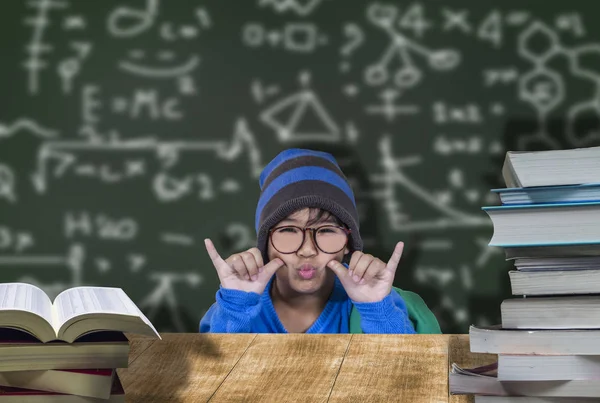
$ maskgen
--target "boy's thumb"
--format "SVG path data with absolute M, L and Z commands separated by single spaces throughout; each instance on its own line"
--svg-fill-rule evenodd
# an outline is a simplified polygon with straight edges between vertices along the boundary
M 348 269 L 343 265 L 339 262 L 335 260 L 331 260 L 327 265 L 338 277 L 338 278 L 342 279 L 347 273 Z
M 267 278 L 270 278 L 278 269 L 284 265 L 284 263 L 281 259 L 277 258 L 275 258 L 267 263 L 263 268 L 263 273 L 267 273 Z

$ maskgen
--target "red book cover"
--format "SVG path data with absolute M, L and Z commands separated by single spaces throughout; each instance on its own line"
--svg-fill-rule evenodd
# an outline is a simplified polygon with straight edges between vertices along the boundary
M 112 376 L 114 370 L 112 369 L 61 369 L 56 371 L 66 372 L 70 372 L 89 375 L 106 376 Z

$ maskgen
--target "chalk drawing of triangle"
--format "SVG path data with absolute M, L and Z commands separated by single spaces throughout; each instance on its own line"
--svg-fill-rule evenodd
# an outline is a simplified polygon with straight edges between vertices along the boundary
M 285 98 L 264 111 L 259 118 L 268 126 L 275 130 L 281 142 L 300 141 L 315 141 L 334 142 L 340 140 L 340 130 L 317 97 L 309 90 Z

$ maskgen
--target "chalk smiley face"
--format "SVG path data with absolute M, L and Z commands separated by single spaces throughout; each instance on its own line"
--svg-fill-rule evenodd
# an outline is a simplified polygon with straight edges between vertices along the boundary
M 139 50 L 134 50 L 129 53 L 129 59 L 119 62 L 119 67 L 124 71 L 137 75 L 150 78 L 173 78 L 190 74 L 198 65 L 201 59 L 196 55 L 191 55 L 187 61 L 175 65 L 163 66 L 150 66 L 139 64 L 138 61 L 144 59 L 144 52 Z M 158 51 L 155 58 L 159 60 L 171 60 L 175 58 L 173 52 L 167 51 Z
M 159 0 L 146 0 L 146 8 L 140 10 L 127 7 L 117 7 L 108 17 L 107 26 L 109 33 L 117 37 L 136 37 L 156 26 L 159 36 L 163 41 L 172 43 L 177 41 L 195 39 L 199 33 L 198 28 L 190 24 L 175 25 L 170 22 L 157 23 Z M 150 78 L 169 78 L 187 76 L 199 65 L 200 59 L 198 55 L 190 55 L 185 61 L 178 63 L 171 63 L 176 58 L 174 52 L 166 49 L 159 49 L 156 53 L 154 60 L 145 56 L 145 52 L 135 48 L 129 52 L 126 58 L 118 62 L 118 67 L 124 71 L 139 76 Z M 195 10 L 198 16 L 206 16 L 199 10 Z

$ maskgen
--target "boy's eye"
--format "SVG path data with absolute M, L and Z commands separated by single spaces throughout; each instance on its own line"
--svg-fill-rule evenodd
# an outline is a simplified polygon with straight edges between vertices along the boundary
M 320 233 L 335 233 L 336 231 L 332 228 L 322 228 L 317 231 Z
M 281 233 L 297 233 L 298 231 L 298 229 L 291 227 L 285 227 L 284 228 L 280 228 L 276 231 L 278 232 Z

